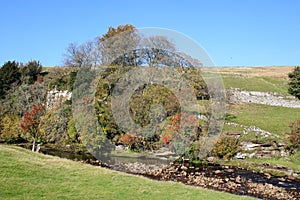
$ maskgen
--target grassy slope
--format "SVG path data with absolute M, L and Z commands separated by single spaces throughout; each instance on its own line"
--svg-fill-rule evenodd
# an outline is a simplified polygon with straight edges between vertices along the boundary
M 0 145 L 0 167 L 1 171 L 0 176 L 0 193 L 1 199 L 71 199 L 208 199 L 251 199 L 247 197 L 236 196 L 231 194 L 202 189 L 172 182 L 160 182 L 151 180 L 144 178 L 113 171 L 97 167 L 91 166 L 68 160 L 40 154 L 33 153 L 27 150 L 12 146 Z
M 223 79 L 224 84 L 227 89 L 232 88 L 239 88 L 243 90 L 252 91 L 273 92 L 277 92 L 283 95 L 288 95 L 287 90 L 288 77 L 288 73 L 292 71 L 294 67 L 241 67 L 239 68 L 220 68 L 219 71 Z
M 279 107 L 255 104 L 240 103 L 233 105 L 227 107 L 227 113 L 231 114 L 231 118 L 230 121 L 248 126 L 256 126 L 267 131 L 281 135 L 281 139 L 287 140 L 287 135 L 283 133 L 290 131 L 288 125 L 293 121 L 300 120 L 300 109 Z M 262 67 L 258 68 L 224 68 L 220 70 L 221 76 L 222 76 L 225 88 L 239 88 L 243 90 L 250 91 L 277 92 L 281 95 L 289 95 L 287 91 L 287 74 L 293 70 L 293 67 Z M 295 154 L 287 157 L 275 157 L 268 159 L 247 159 L 247 161 L 235 160 L 230 162 L 232 164 L 244 166 L 249 166 L 248 161 L 255 163 L 267 162 L 271 164 L 280 164 L 291 168 L 296 171 L 300 171 L 300 151 Z M 238 127 L 226 126 L 225 124 L 223 132 L 240 132 L 243 130 Z
M 227 89 L 232 88 L 239 88 L 243 90 L 250 91 L 272 92 L 276 92 L 284 95 L 288 95 L 287 90 L 287 80 L 281 78 L 265 77 L 237 77 L 229 75 L 222 75 L 223 80 L 225 88 Z
M 230 120 L 230 121 L 248 126 L 252 126 L 254 125 L 264 130 L 268 131 L 272 133 L 281 134 L 289 131 L 289 124 L 294 121 L 300 119 L 300 108 L 289 108 L 272 106 L 256 104 L 250 104 L 242 103 L 233 105 L 228 108 L 227 113 L 229 113 L 236 117 Z
M 252 91 L 273 92 L 277 92 L 283 95 L 288 95 L 287 82 L 288 84 L 287 74 L 293 70 L 293 67 L 246 67 L 244 68 L 221 68 L 219 71 L 223 79 L 225 88 L 239 88 L 243 90 Z M 227 113 L 234 115 L 236 118 L 229 120 L 231 121 L 248 126 L 252 126 L 254 125 L 260 128 L 273 133 L 280 134 L 289 131 L 288 125 L 292 122 L 300 119 L 300 109 L 271 106 L 255 104 L 248 104 L 244 103 L 227 107 Z

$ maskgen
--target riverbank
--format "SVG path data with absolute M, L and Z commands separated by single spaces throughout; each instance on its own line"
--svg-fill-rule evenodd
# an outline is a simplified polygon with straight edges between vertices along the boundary
M 254 198 L 237 196 L 229 193 L 221 192 L 188 186 L 181 183 L 156 181 L 140 176 L 132 175 L 86 164 L 56 157 L 33 152 L 29 150 L 14 146 L 0 144 L 0 167 L 1 171 L 0 176 L 0 193 L 1 199 L 44 199 L 48 200 L 57 199 L 125 199 L 129 200 L 144 199 L 158 200 L 163 199 L 169 200 L 194 199 L 200 199 L 213 200 L 217 199 L 228 200 L 238 199 L 243 200 L 253 199 Z
M 65 151 L 57 155 L 84 163 L 104 167 L 110 169 L 137 175 L 141 175 L 153 179 L 163 181 L 173 181 L 204 188 L 227 192 L 239 195 L 245 195 L 260 198 L 274 200 L 292 200 L 300 198 L 300 180 L 290 178 L 286 176 L 273 176 L 267 173 L 261 173 L 234 166 L 222 166 L 215 162 L 192 163 L 186 160 L 182 163 L 172 163 L 161 168 L 161 166 L 149 165 L 137 162 L 128 163 L 122 162 L 116 163 L 113 165 L 108 165 L 95 159 L 89 154 L 82 156 L 83 152 L 79 150 L 80 156 L 74 155 L 76 151 Z M 52 155 L 60 152 L 44 146 L 41 152 Z M 74 150 L 74 147 L 66 147 Z

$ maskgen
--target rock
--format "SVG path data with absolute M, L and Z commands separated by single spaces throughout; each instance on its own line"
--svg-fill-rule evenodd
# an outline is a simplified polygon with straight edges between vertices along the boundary
M 285 170 L 289 169 L 285 166 L 278 164 L 277 164 L 273 166 L 274 169 Z
M 115 148 L 116 151 L 124 151 L 125 149 L 126 148 L 122 145 L 116 145 Z
M 69 90 L 61 91 L 56 90 L 52 90 L 47 93 L 46 108 L 46 109 L 50 109 L 57 105 L 58 104 L 60 104 L 66 101 L 66 100 L 70 100 L 72 95 L 72 92 L 67 91 Z
M 241 183 L 241 179 L 240 176 L 237 176 L 235 180 L 237 183 Z
M 231 173 L 235 172 L 234 171 L 233 169 L 227 169 L 226 172 Z
M 254 151 L 256 147 L 259 147 L 260 145 L 261 144 L 257 144 L 250 142 L 243 142 L 242 150 L 247 151 Z
M 238 159 L 245 159 L 247 156 L 247 154 L 239 152 L 234 156 L 234 157 Z
M 183 165 L 182 167 L 181 165 L 181 170 L 186 171 L 188 168 L 187 167 Z
M 216 157 L 210 156 L 212 157 L 207 157 L 207 159 L 206 160 L 211 163 L 217 163 L 218 159 Z
M 250 154 L 247 156 L 250 158 L 252 158 L 256 155 L 255 152 Z

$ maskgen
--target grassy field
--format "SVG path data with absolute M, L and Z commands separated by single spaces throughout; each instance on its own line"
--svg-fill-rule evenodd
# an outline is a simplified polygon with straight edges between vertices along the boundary
M 294 68 L 294 66 L 267 66 L 265 67 L 224 67 L 218 68 L 218 71 L 222 74 L 239 75 L 247 77 L 267 77 L 280 78 L 287 79 L 288 75 Z
M 292 108 L 280 107 L 272 106 L 257 104 L 252 104 L 240 103 L 232 105 L 227 108 L 227 112 L 232 116 L 229 121 L 248 126 L 252 126 L 254 125 L 264 130 L 277 134 L 281 134 L 289 131 L 289 124 L 294 121 L 300 119 L 300 109 Z
M 188 186 L 179 183 L 171 182 L 161 182 L 122 173 L 84 164 L 68 160 L 36 153 L 17 147 L 4 145 L 0 145 L 0 167 L 1 171 L 0 176 L 0 193 L 1 199 L 205 199 L 209 200 L 220 199 L 231 200 L 240 199 L 252 199 L 252 198 L 233 195 L 232 194 L 220 192 Z
M 279 93 L 283 95 L 288 95 L 287 90 L 287 80 L 281 78 L 265 77 L 240 77 L 229 75 L 222 75 L 223 82 L 226 89 L 235 88 L 239 88 L 243 90 L 250 91 L 271 92 L 275 92 Z
M 225 89 L 235 88 L 239 88 L 243 90 L 250 91 L 272 92 L 276 92 L 283 96 L 289 95 L 287 91 L 288 78 L 288 74 L 295 68 L 293 67 L 222 67 L 218 68 L 206 68 L 202 70 L 202 73 L 205 74 L 205 77 L 213 76 L 216 72 L 221 75 L 224 85 Z

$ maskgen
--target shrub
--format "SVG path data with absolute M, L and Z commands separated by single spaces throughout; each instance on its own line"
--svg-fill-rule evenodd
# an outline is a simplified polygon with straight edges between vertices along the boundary
M 119 139 L 119 142 L 126 146 L 128 146 L 129 149 L 135 151 L 140 151 L 146 143 L 143 137 L 134 136 L 129 134 L 123 134 L 125 135 L 121 135 Z
M 292 150 L 297 149 L 300 147 L 300 120 L 296 120 L 298 121 L 292 122 L 289 126 L 291 131 L 287 133 L 289 135 L 289 139 L 291 143 L 290 147 L 288 147 Z
M 224 136 L 225 137 L 221 137 L 217 142 L 213 150 L 212 151 L 212 155 L 220 158 L 224 158 L 226 160 L 232 157 L 238 152 L 240 151 L 240 146 L 239 148 L 240 140 L 234 137 Z
M 0 135 L 0 141 L 3 141 L 9 143 L 14 143 L 18 141 L 20 141 L 21 137 L 20 136 L 22 129 L 21 131 L 20 122 L 20 118 L 14 115 L 5 115 L 1 120 L 1 126 L 2 124 Z

